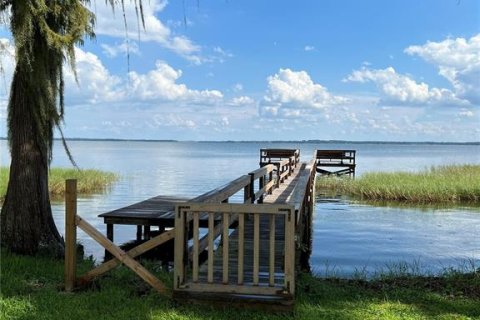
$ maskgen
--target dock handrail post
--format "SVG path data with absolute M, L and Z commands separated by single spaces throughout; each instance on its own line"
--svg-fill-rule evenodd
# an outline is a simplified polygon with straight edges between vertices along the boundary
M 77 204 L 77 180 L 73 179 L 68 179 L 65 183 L 66 192 L 65 193 L 65 269 L 65 291 L 70 292 L 74 290 L 76 278 L 76 226 Z
M 277 173 L 276 188 L 279 188 L 280 186 L 280 177 L 282 172 L 281 171 L 281 164 L 279 163 L 274 164 L 276 165 L 277 169 Z
M 285 250 L 284 257 L 285 287 L 288 293 L 294 295 L 295 289 L 295 217 L 296 213 L 294 207 L 286 213 L 285 218 Z
M 174 289 L 179 289 L 183 284 L 185 280 L 185 247 L 186 243 L 185 238 L 185 234 L 186 218 L 183 206 L 177 204 L 176 209 L 175 224 L 174 257 Z

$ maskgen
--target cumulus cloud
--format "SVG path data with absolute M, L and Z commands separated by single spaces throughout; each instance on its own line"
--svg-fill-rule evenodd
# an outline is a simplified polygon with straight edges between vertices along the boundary
M 73 104 L 98 104 L 104 102 L 116 102 L 120 103 L 131 102 L 151 104 L 165 102 L 176 102 L 195 105 L 213 105 L 223 100 L 223 93 L 218 90 L 198 90 L 189 88 L 184 84 L 179 82 L 182 75 L 182 70 L 177 70 L 173 68 L 164 61 L 159 60 L 155 63 L 155 68 L 145 73 L 139 73 L 132 70 L 128 75 L 128 80 L 112 74 L 95 54 L 76 48 L 77 74 L 78 83 L 76 82 L 72 71 L 66 68 L 65 72 L 67 101 Z
M 9 91 L 14 69 L 15 63 L 15 49 L 13 45 L 9 39 L 4 38 L 0 38 L 0 135 L 5 135 L 4 129 L 1 127 L 5 127 L 7 116 L 7 110 Z
M 348 99 L 344 97 L 332 95 L 326 88 L 321 85 L 314 82 L 306 71 L 294 71 L 288 69 L 280 69 L 279 72 L 267 78 L 268 88 L 266 94 L 263 98 L 261 105 L 261 113 L 264 113 L 276 116 L 278 115 L 289 116 L 300 116 L 305 110 L 321 110 L 333 106 L 347 103 Z
M 228 103 L 229 105 L 236 106 L 246 106 L 255 104 L 255 100 L 250 97 L 246 96 L 238 96 L 240 97 L 235 97 L 231 99 Z
M 65 75 L 65 89 L 67 101 L 74 104 L 83 104 L 116 101 L 125 97 L 124 85 L 120 77 L 111 74 L 101 61 L 95 54 L 77 48 L 75 49 L 76 61 L 76 68 L 77 82 L 72 70 L 67 66 L 64 67 Z
M 117 57 L 119 55 L 127 55 L 127 53 L 131 55 L 140 55 L 140 51 L 139 47 L 137 43 L 132 41 L 124 41 L 123 43 L 112 45 L 105 44 L 103 43 L 100 45 L 104 54 L 108 57 L 111 58 Z
M 474 112 L 471 110 L 465 109 L 461 109 L 459 113 L 457 115 L 461 117 L 471 118 L 475 116 Z
M 389 67 L 385 69 L 371 69 L 364 67 L 353 72 L 343 81 L 358 82 L 362 83 L 371 82 L 375 83 L 382 94 L 382 103 L 387 105 L 404 104 L 423 105 L 427 104 L 458 105 L 464 105 L 469 103 L 467 101 L 457 98 L 453 92 L 447 89 L 431 87 L 427 84 L 423 82 L 417 82 L 408 76 L 397 73 L 393 67 Z
M 418 45 L 410 46 L 405 49 L 405 53 L 418 56 L 437 67 L 440 75 L 446 78 L 452 85 L 458 98 L 469 100 L 473 104 L 480 105 L 480 33 L 468 39 L 462 38 L 448 39 L 438 42 L 428 42 L 423 45 Z
M 125 30 L 125 21 L 119 7 L 114 12 L 109 5 L 104 3 L 92 3 L 90 8 L 96 15 L 96 25 L 95 32 L 99 35 L 104 35 L 117 38 L 121 38 L 138 39 L 141 41 L 148 41 L 155 42 L 196 64 L 202 63 L 203 59 L 201 56 L 201 47 L 185 36 L 174 34 L 170 28 L 163 23 L 156 15 L 162 11 L 167 4 L 167 1 L 161 0 L 151 0 L 143 3 L 143 11 L 145 23 L 145 29 L 140 25 L 135 6 L 136 1 L 126 1 L 125 6 L 125 15 L 127 30 Z
M 315 49 L 315 47 L 310 45 L 306 45 L 304 48 L 304 51 L 314 51 Z
M 182 75 L 182 70 L 176 70 L 163 61 L 157 61 L 155 69 L 145 74 L 139 74 L 136 72 L 129 72 L 130 86 L 130 90 L 133 95 L 143 100 L 149 100 L 153 99 L 170 101 L 175 100 L 187 100 L 191 103 L 211 104 L 217 102 L 223 98 L 223 94 L 217 90 L 194 90 L 190 89 L 184 84 L 178 84 L 177 81 Z
M 3 92 L 7 92 L 13 73 L 13 69 L 15 65 L 15 49 L 10 39 L 4 38 L 0 38 L 0 75 L 3 79 L 1 81 L 1 87 Z
M 135 5 L 138 1 L 125 1 L 125 21 L 122 12 L 120 8 L 116 8 L 114 12 L 107 3 L 92 3 L 90 9 L 96 13 L 96 24 L 95 31 L 97 35 L 102 35 L 117 38 L 136 40 L 143 42 L 154 42 L 186 59 L 196 65 L 215 62 L 223 63 L 227 59 L 233 57 L 232 53 L 218 46 L 211 48 L 205 48 L 195 42 L 184 35 L 179 34 L 172 29 L 172 23 L 164 24 L 157 16 L 163 11 L 167 4 L 167 0 L 152 0 L 143 2 L 143 13 L 145 24 L 145 29 L 141 24 L 141 19 L 136 17 L 138 17 Z M 118 46 L 102 45 L 104 52 L 108 57 L 112 57 L 126 51 L 125 44 Z M 133 53 L 137 50 L 133 44 L 131 48 Z

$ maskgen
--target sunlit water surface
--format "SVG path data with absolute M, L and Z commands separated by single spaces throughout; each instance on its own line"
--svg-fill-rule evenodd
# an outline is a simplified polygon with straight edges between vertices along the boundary
M 239 143 L 157 142 L 99 141 L 71 141 L 70 147 L 79 166 L 116 172 L 122 177 L 107 193 L 78 198 L 78 213 L 104 233 L 105 227 L 98 214 L 118 208 L 158 195 L 175 195 L 193 197 L 219 186 L 258 167 L 258 150 L 263 147 L 288 148 L 300 148 L 303 161 L 310 159 L 315 149 L 357 149 L 357 175 L 370 171 L 390 171 L 399 170 L 418 171 L 434 165 L 462 163 L 480 163 L 480 145 L 383 144 L 327 143 Z M 449 267 L 461 268 L 473 264 L 480 266 L 480 208 L 403 208 L 374 206 L 355 203 L 342 196 L 332 197 L 318 197 L 315 208 L 313 250 L 311 261 L 312 269 L 320 275 L 349 277 L 355 274 L 372 274 L 381 270 L 400 269 L 406 266 L 414 272 L 437 272 Z M 81 231 L 77 237 L 85 245 L 87 254 L 92 255 L 98 260 L 102 259 L 103 249 Z M 122 243 L 135 238 L 135 226 L 115 226 L 115 243 Z M 55 144 L 53 166 L 71 166 L 59 142 Z M 64 232 L 64 203 L 53 203 L 54 217 L 60 232 Z M 0 141 L 0 165 L 8 165 L 9 157 L 6 141 Z

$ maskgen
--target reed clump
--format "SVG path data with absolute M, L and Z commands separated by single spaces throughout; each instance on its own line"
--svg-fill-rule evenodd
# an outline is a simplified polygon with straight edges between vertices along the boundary
M 448 202 L 452 203 L 467 202 L 476 202 L 480 201 L 480 165 L 464 164 L 466 165 L 448 165 L 432 167 L 420 172 L 379 172 L 367 173 L 354 180 L 346 178 L 318 177 L 316 182 L 317 184 L 317 190 L 326 189 L 367 200 L 390 201 L 397 201 L 417 203 L 423 203 Z
M 52 198 L 58 198 L 64 195 L 65 191 L 65 179 L 77 179 L 77 192 L 81 194 L 90 194 L 102 192 L 104 191 L 116 181 L 118 180 L 118 176 L 115 173 L 91 169 L 58 168 L 51 168 L 49 172 L 49 190 Z M 9 169 L 6 167 L 0 167 L 0 199 L 4 199 L 7 189 L 9 174 Z

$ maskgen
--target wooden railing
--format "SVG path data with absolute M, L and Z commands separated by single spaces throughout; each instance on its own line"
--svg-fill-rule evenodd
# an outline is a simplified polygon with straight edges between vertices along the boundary
M 356 150 L 317 150 L 313 157 L 317 160 L 316 165 L 317 166 L 316 171 L 319 173 L 326 175 L 348 175 L 351 177 L 355 178 L 356 160 L 355 161 L 356 154 Z M 328 167 L 333 167 L 338 169 L 331 170 L 327 170 Z
M 300 149 L 260 149 L 260 159 L 259 163 L 261 167 L 267 164 L 276 163 L 285 160 L 289 160 L 292 171 L 297 166 L 300 160 Z
M 314 195 L 315 185 L 315 166 L 316 162 L 314 158 L 309 163 L 305 163 L 299 168 L 300 172 L 297 182 L 288 203 L 294 206 L 295 209 L 297 224 L 300 217 L 304 215 L 305 211 L 308 207 L 309 209 L 313 208 Z
M 296 162 L 286 159 L 272 164 L 268 164 L 219 188 L 208 192 L 185 203 L 177 204 L 175 223 L 174 291 L 216 293 L 220 292 L 269 295 L 294 296 L 295 232 L 295 207 L 290 205 L 262 205 L 264 197 L 280 186 L 292 172 Z M 268 249 L 268 270 L 260 272 L 260 242 Z M 243 203 L 228 203 L 229 197 L 243 190 Z M 200 257 L 205 251 L 207 256 L 203 274 L 200 270 L 201 266 Z M 221 278 L 213 276 L 219 265 L 215 261 L 221 261 Z M 208 227 L 201 232 L 200 221 L 208 220 Z M 215 248 L 216 239 L 221 237 L 221 248 Z M 283 258 L 282 266 L 276 268 L 274 264 Z M 263 279 L 260 274 L 268 273 L 268 279 Z M 277 248 L 280 241 L 284 244 L 284 248 Z M 282 283 L 275 282 L 275 277 L 282 279 Z M 235 248 L 231 248 L 231 241 L 235 244 Z M 245 243 L 252 245 L 245 249 Z M 268 246 L 267 241 L 265 232 L 268 232 Z M 237 252 L 236 257 L 232 257 L 233 252 Z M 230 269 L 236 263 L 235 270 Z M 246 226 L 249 233 L 245 233 Z M 231 235 L 232 229 L 235 235 Z M 236 279 L 232 278 L 236 273 Z
M 85 284 L 94 278 L 107 272 L 120 264 L 124 264 L 155 289 L 162 294 L 169 295 L 170 291 L 166 285 L 138 262 L 134 258 L 143 253 L 173 238 L 175 232 L 169 231 L 161 234 L 126 252 L 117 246 L 85 220 L 80 217 L 77 213 L 77 180 L 66 180 L 65 209 L 66 214 L 65 223 L 65 291 L 72 291 L 77 287 Z M 77 227 L 81 229 L 88 235 L 109 252 L 114 258 L 97 266 L 82 276 L 77 279 L 76 268 L 76 243 Z
M 175 236 L 174 290 L 178 291 L 220 293 L 293 296 L 295 285 L 294 269 L 295 259 L 295 228 L 294 207 L 289 205 L 239 204 L 218 204 L 188 203 L 176 207 Z M 265 241 L 268 241 L 268 247 L 262 250 L 268 252 L 268 277 L 261 280 L 259 266 L 262 258 L 260 254 L 261 242 L 265 247 Z M 200 239 L 199 218 L 204 215 L 208 215 L 208 238 L 206 242 Z M 206 272 L 200 272 L 199 255 L 206 248 L 208 253 Z M 216 229 L 221 230 L 222 238 L 221 245 L 215 254 L 215 237 L 217 233 Z M 189 257 L 188 238 L 189 233 L 193 234 L 193 254 Z M 253 224 L 253 235 L 245 234 L 246 223 Z M 285 246 L 279 251 L 274 243 L 281 238 Z M 214 224 L 214 217 L 218 214 L 222 215 L 222 222 L 217 225 Z M 235 235 L 230 235 L 230 227 L 232 223 L 236 223 Z M 275 261 L 282 259 L 283 265 L 280 269 L 275 267 Z M 221 263 L 221 269 L 215 264 L 215 255 Z M 283 278 L 283 283 L 275 283 L 275 277 Z M 217 270 L 221 270 L 221 278 L 215 275 Z M 245 244 L 251 244 L 254 248 L 245 248 Z M 193 223 L 193 229 L 190 233 L 189 228 Z M 261 240 L 260 230 L 262 230 L 263 239 Z M 268 240 L 264 238 L 268 231 Z M 236 264 L 234 271 L 231 266 Z
M 334 163 L 344 164 L 349 165 L 347 164 L 355 165 L 355 160 L 356 150 L 317 150 L 315 157 L 320 163 L 325 164 L 336 164 Z
M 250 194 L 254 196 L 251 199 L 253 204 L 256 200 L 258 203 L 263 203 L 264 195 L 271 194 L 273 190 L 277 185 L 274 180 L 274 170 L 276 167 L 272 164 L 268 164 L 254 171 L 249 173 L 251 181 L 250 185 L 251 189 Z M 258 188 L 255 188 L 255 183 L 258 179 Z

